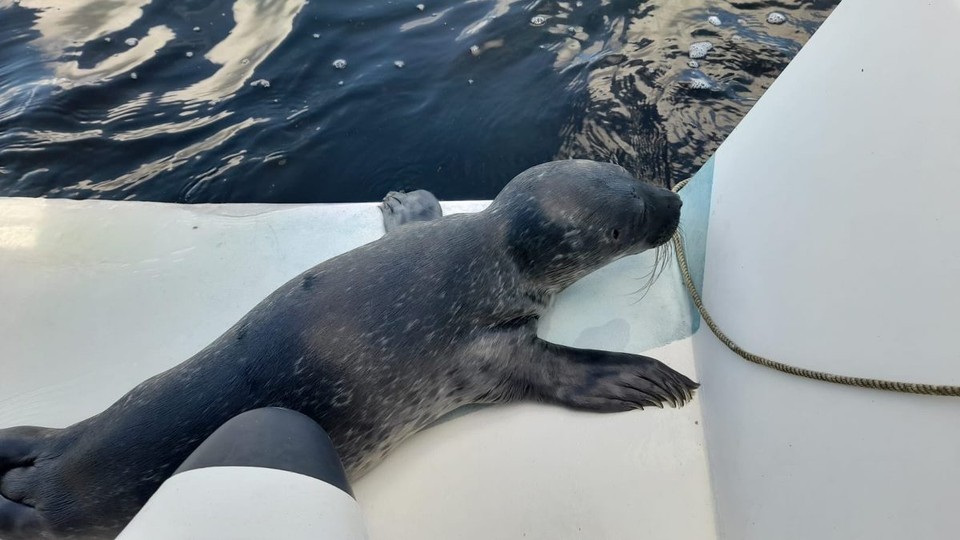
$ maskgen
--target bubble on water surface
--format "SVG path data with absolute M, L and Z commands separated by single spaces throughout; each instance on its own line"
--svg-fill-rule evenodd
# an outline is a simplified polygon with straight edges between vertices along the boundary
M 689 57 L 692 59 L 699 59 L 704 58 L 707 54 L 713 47 L 712 43 L 706 41 L 701 42 L 696 42 L 690 45 L 689 52 Z
M 777 12 L 772 12 L 767 16 L 766 20 L 768 23 L 776 25 L 782 24 L 786 21 L 786 17 L 784 14 Z

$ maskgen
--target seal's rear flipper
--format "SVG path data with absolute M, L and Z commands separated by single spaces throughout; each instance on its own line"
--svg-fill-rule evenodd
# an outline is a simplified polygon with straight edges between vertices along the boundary
M 56 429 L 31 426 L 19 426 L 0 430 L 0 478 L 10 469 L 30 465 L 38 455 L 40 446 L 45 437 Z
M 44 520 L 39 511 L 30 504 L 30 493 L 33 487 L 31 471 L 48 434 L 60 430 L 28 426 L 0 430 L 0 538 L 14 540 L 22 538 L 39 538 L 47 528 Z
M 397 192 L 388 192 L 380 206 L 386 232 L 388 233 L 404 224 L 429 221 L 437 218 L 442 217 L 442 210 L 438 201 L 432 193 L 424 190 L 418 190 L 407 193 Z
M 34 507 L 11 501 L 0 494 L 0 537 L 11 540 L 39 538 L 46 529 L 45 522 L 38 511 Z

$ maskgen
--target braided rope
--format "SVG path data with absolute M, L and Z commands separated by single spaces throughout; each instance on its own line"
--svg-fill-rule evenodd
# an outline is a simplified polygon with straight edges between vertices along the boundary
M 778 362 L 747 351 L 738 345 L 718 327 L 706 308 L 690 274 L 682 238 L 678 232 L 672 239 L 680 271 L 685 285 L 703 320 L 720 341 L 732 351 L 747 361 L 793 375 L 826 382 L 873 389 L 925 395 L 960 397 L 960 386 L 921 384 L 841 375 L 798 367 Z M 687 179 L 674 186 L 673 191 L 678 192 L 691 180 Z

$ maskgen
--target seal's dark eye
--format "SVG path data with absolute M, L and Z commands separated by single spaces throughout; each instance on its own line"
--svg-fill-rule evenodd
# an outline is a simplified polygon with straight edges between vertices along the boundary
M 610 235 L 611 233 L 612 238 L 615 240 L 619 239 L 620 233 L 619 229 L 614 228 L 615 229 L 612 229 Z

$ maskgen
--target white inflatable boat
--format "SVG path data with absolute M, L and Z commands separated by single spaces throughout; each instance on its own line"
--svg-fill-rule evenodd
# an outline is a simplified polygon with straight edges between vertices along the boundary
M 702 383 L 696 400 L 684 408 L 600 415 L 534 405 L 491 407 L 447 420 L 415 436 L 353 486 L 370 539 L 524 538 L 532 539 L 949 539 L 960 529 L 957 487 L 960 483 L 960 399 L 881 392 L 806 380 L 747 363 L 724 347 L 696 316 L 673 264 L 639 303 L 642 278 L 652 258 L 638 255 L 603 269 L 567 290 L 540 328 L 543 338 L 570 345 L 650 354 Z M 960 358 L 956 338 L 960 292 L 960 179 L 955 161 L 960 144 L 960 76 L 949 41 L 960 24 L 960 1 L 845 0 L 684 191 L 684 230 L 693 272 L 705 303 L 724 330 L 746 348 L 789 364 L 850 375 L 939 384 L 960 385 Z M 380 215 L 374 204 L 185 206 L 91 201 L 0 199 L 0 426 L 31 424 L 64 426 L 101 411 L 140 381 L 191 356 L 289 278 L 318 262 L 381 236 Z M 446 202 L 446 213 L 480 210 L 485 202 Z M 344 524 L 357 517 L 349 502 L 329 489 L 325 495 L 342 502 Z

